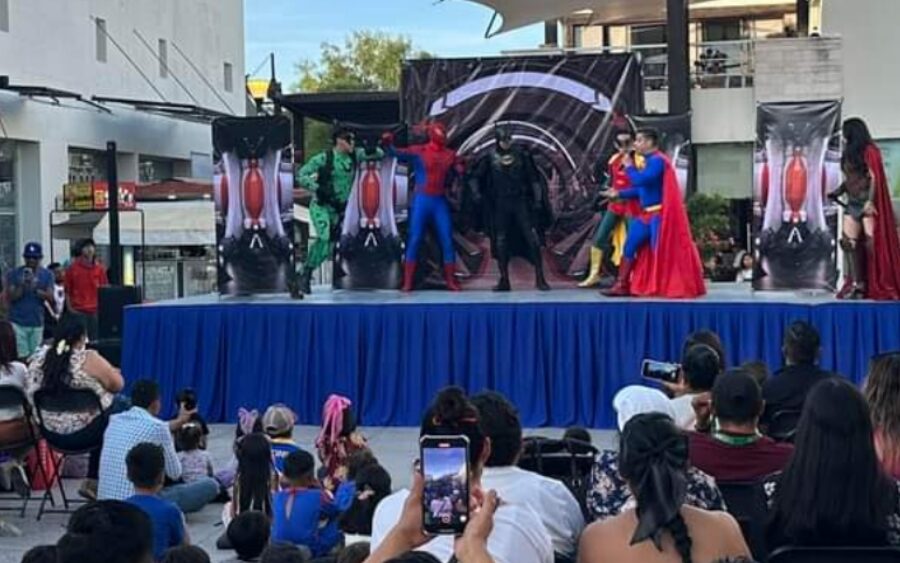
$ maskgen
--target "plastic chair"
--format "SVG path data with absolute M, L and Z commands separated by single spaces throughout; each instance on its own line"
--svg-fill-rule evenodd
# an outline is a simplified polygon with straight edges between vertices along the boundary
M 722 494 L 728 511 L 737 521 L 756 561 L 763 563 L 767 561 L 768 551 L 766 546 L 765 527 L 768 517 L 768 506 L 762 480 L 758 482 L 716 482 Z
M 90 448 L 70 449 L 56 440 L 59 434 L 48 428 L 44 422 L 44 413 L 90 413 L 102 418 L 106 415 L 99 398 L 93 391 L 86 389 L 68 389 L 61 393 L 50 393 L 43 389 L 36 391 L 33 398 L 40 432 L 50 449 L 61 455 L 58 459 L 52 455 L 52 472 L 47 481 L 48 485 L 42 498 L 37 517 L 39 521 L 44 513 L 70 513 L 70 503 L 82 503 L 86 501 L 78 499 L 69 499 L 66 494 L 61 475 L 61 469 L 68 457 L 77 455 L 88 454 L 100 448 L 100 444 Z M 52 484 L 56 480 L 63 503 L 63 509 L 55 510 L 45 510 L 45 505 L 49 499 L 53 505 Z
M 528 437 L 523 442 L 523 452 L 518 464 L 520 468 L 534 472 L 546 477 L 558 480 L 564 483 L 574 495 L 580 506 L 584 515 L 588 517 L 588 511 L 586 505 L 588 479 L 593 462 L 598 452 L 597 448 L 588 443 L 577 440 L 561 440 L 542 437 Z
M 8 442 L 0 443 L 0 454 L 21 455 L 37 447 L 38 440 L 32 420 L 32 409 L 25 393 L 19 387 L 11 385 L 0 385 L 0 410 L 19 410 L 22 414 L 21 419 L 26 432 L 20 439 Z M 3 506 L 0 511 L 20 510 L 20 517 L 24 517 L 33 490 L 34 476 L 29 473 L 26 466 L 26 474 L 29 484 L 28 494 L 24 498 L 20 509 Z M 40 475 L 46 482 L 46 476 L 43 472 L 42 464 L 37 464 Z
M 793 443 L 797 428 L 801 415 L 801 410 L 785 409 L 774 413 L 767 429 L 767 435 L 776 441 Z
M 895 563 L 900 562 L 900 549 L 893 547 L 793 547 L 789 546 L 777 549 L 769 556 L 769 563 Z

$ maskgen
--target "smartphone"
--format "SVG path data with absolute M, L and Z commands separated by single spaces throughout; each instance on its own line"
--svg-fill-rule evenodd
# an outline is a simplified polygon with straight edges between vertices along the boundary
M 644 378 L 673 383 L 677 382 L 679 377 L 680 368 L 680 364 L 645 359 L 642 363 L 641 374 Z
M 420 464 L 424 482 L 423 507 L 423 528 L 428 534 L 443 535 L 461 535 L 469 519 L 470 478 L 469 455 L 469 439 L 463 435 L 456 436 L 423 436 L 420 440 Z

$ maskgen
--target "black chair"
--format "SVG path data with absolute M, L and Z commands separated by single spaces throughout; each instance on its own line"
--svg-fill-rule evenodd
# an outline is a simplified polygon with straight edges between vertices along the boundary
M 7 454 L 13 456 L 20 456 L 37 447 L 38 439 L 32 420 L 32 410 L 26 395 L 19 387 L 11 385 L 0 385 L 0 410 L 17 411 L 21 413 L 21 419 L 24 432 L 20 438 L 7 442 L 0 442 L 0 454 Z M 26 476 L 30 485 L 26 495 L 22 500 L 21 508 L 16 508 L 4 506 L 0 506 L 0 511 L 20 510 L 20 517 L 24 517 L 33 490 L 34 476 L 28 471 L 26 465 Z M 37 470 L 46 483 L 42 465 L 38 462 Z
M 527 437 L 523 442 L 523 452 L 518 465 L 519 467 L 562 482 L 572 492 L 579 504 L 585 517 L 590 516 L 586 504 L 587 490 L 591 468 L 598 451 L 592 444 L 573 439 L 561 440 L 542 437 Z
M 765 528 L 768 517 L 768 506 L 762 480 L 758 482 L 716 482 L 722 494 L 728 511 L 737 521 L 756 561 L 763 563 L 767 561 L 768 551 L 766 545 Z
M 769 557 L 769 563 L 895 563 L 900 562 L 900 549 L 893 547 L 788 547 L 777 548 Z
M 71 456 L 89 454 L 102 446 L 98 443 L 92 447 L 73 449 L 60 441 L 62 435 L 53 431 L 46 426 L 44 418 L 45 413 L 88 413 L 105 418 L 106 414 L 98 397 L 93 391 L 86 389 L 67 389 L 61 393 L 51 393 L 44 389 L 36 391 L 33 398 L 40 433 L 50 449 L 61 455 L 52 457 L 52 471 L 47 480 L 48 485 L 42 498 L 37 517 L 39 521 L 44 513 L 71 513 L 70 504 L 86 502 L 80 499 L 68 499 L 61 474 L 61 470 L 67 458 Z M 45 510 L 45 505 L 49 499 L 54 506 L 52 487 L 53 480 L 57 483 L 63 505 L 62 509 Z
M 785 409 L 774 413 L 766 431 L 767 435 L 776 441 L 793 443 L 797 428 L 801 415 L 801 411 L 793 409 Z

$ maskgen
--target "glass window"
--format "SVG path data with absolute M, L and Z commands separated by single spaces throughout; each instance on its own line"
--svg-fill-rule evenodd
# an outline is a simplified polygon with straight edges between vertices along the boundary
M 580 48 L 584 47 L 584 34 L 586 26 L 582 25 L 574 25 L 572 28 L 572 47 L 576 48 Z
M 233 68 L 231 63 L 226 62 L 223 64 L 224 82 L 224 88 L 226 92 L 233 92 Z
M 107 62 L 107 43 L 106 20 L 99 18 L 95 18 L 95 32 L 96 54 L 96 60 L 100 62 Z
M 14 175 L 15 144 L 11 141 L 0 140 L 0 272 L 5 274 L 10 268 L 15 266 L 17 259 L 16 249 L 18 237 L 17 210 L 17 196 Z
M 696 152 L 697 187 L 699 192 L 720 195 L 724 197 L 737 199 L 751 197 L 751 191 L 753 168 L 753 146 L 749 143 L 722 143 L 724 144 L 696 145 Z
M 173 161 L 165 159 L 146 157 L 141 157 L 139 161 L 139 181 L 143 183 L 165 180 L 175 177 Z
M 68 152 L 69 160 L 69 182 L 89 182 L 95 180 L 102 181 L 106 180 L 106 155 L 104 152 L 88 149 L 70 148 Z
M 167 78 L 168 74 L 167 44 L 167 42 L 165 39 L 159 39 L 158 42 L 159 74 L 161 78 Z

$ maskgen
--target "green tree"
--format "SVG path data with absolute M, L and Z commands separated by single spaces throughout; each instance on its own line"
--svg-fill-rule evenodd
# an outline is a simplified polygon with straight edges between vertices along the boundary
M 414 58 L 430 58 L 429 54 L 415 49 L 408 37 L 373 31 L 356 31 L 346 38 L 343 45 L 322 43 L 319 61 L 304 60 L 296 65 L 299 78 L 294 88 L 302 92 L 357 91 L 372 91 L 395 90 L 399 88 L 403 60 Z M 312 155 L 329 147 L 331 125 L 307 119 L 304 128 L 304 154 Z

